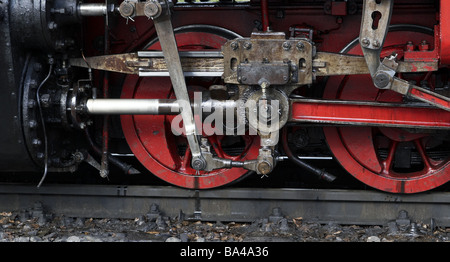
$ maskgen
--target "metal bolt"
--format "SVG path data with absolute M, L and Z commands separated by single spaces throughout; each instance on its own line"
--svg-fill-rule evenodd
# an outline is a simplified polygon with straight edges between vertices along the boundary
M 263 161 L 258 164 L 257 168 L 260 174 L 266 175 L 270 173 L 272 169 L 272 165 L 268 162 L 267 161 Z
M 197 157 L 199 158 L 194 159 L 192 162 L 192 167 L 196 170 L 204 170 L 206 167 L 206 163 L 204 159 Z
M 369 39 L 365 38 L 361 40 L 361 44 L 364 46 L 369 46 L 370 44 L 370 43 Z
M 375 75 L 374 82 L 375 86 L 378 88 L 384 88 L 388 86 L 390 82 L 390 76 L 384 72 L 379 72 Z
M 231 46 L 232 50 L 237 50 L 239 46 L 237 42 L 235 41 L 233 42 L 232 42 L 230 46 Z
M 35 107 L 36 105 L 36 101 L 32 99 L 28 101 L 28 108 L 31 109 Z
M 35 139 L 32 140 L 32 145 L 37 146 L 41 145 L 42 143 L 40 139 L 35 138 Z
M 37 127 L 37 122 L 34 120 L 30 120 L 29 123 L 29 128 L 33 129 Z
M 39 152 L 36 154 L 36 157 L 39 159 L 43 159 L 45 155 L 43 154 L 45 153 Z
M 100 177 L 104 178 L 108 177 L 109 171 L 104 169 L 101 169 L 99 173 Z
M 264 89 L 269 87 L 270 86 L 270 82 L 266 79 L 265 78 L 261 78 L 258 82 L 258 83 L 260 86 L 260 87 Z
M 37 83 L 36 80 L 33 79 L 29 81 L 29 86 L 32 90 L 33 89 L 37 87 Z
M 410 234 L 413 235 L 419 235 L 419 234 L 416 223 L 411 223 Z
M 36 72 L 40 72 L 42 69 L 42 64 L 38 63 L 35 63 L 33 66 L 33 67 L 35 71 Z
M 53 21 L 52 21 L 48 23 L 48 29 L 51 30 L 56 30 L 58 26 L 57 23 L 56 23 Z
M 200 141 L 202 146 L 208 146 L 208 139 L 204 137 L 202 137 Z
M 121 15 L 125 18 L 127 18 L 133 16 L 135 12 L 135 8 L 133 4 L 129 3 L 128 1 L 124 1 L 119 7 L 119 11 Z
M 296 44 L 298 50 L 302 51 L 304 48 L 305 47 L 303 43 L 302 42 L 298 42 L 297 45 Z
M 374 40 L 373 45 L 373 46 L 377 48 L 380 47 L 380 44 L 378 40 Z
M 144 14 L 149 18 L 156 18 L 160 16 L 162 12 L 162 8 L 160 4 L 161 3 L 159 3 L 155 1 L 150 1 L 145 4 L 144 10 Z
M 429 43 L 425 40 L 423 40 L 419 46 L 419 50 L 422 51 L 428 51 L 430 47 Z
M 50 105 L 50 94 L 44 94 L 42 95 L 41 96 L 40 101 L 43 107 L 49 107 Z
M 248 50 L 252 48 L 252 44 L 249 42 L 245 42 L 243 46 L 244 48 Z
M 72 156 L 75 161 L 75 162 L 79 163 L 83 161 L 84 159 L 84 157 L 82 153 L 77 151 L 78 152 L 73 153 Z
M 284 50 L 288 51 L 289 50 L 291 49 L 291 45 L 290 42 L 284 42 L 282 46 Z
M 413 50 L 414 52 L 414 45 L 412 41 L 408 41 L 406 45 L 406 51 L 412 52 Z

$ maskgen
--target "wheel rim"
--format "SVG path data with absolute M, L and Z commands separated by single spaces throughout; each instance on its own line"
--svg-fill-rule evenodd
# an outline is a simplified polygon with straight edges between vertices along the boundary
M 352 175 L 369 186 L 385 191 L 395 193 L 416 193 L 430 190 L 450 181 L 450 163 L 447 152 L 445 152 L 446 144 L 442 140 L 442 134 L 418 133 L 398 128 L 374 127 L 327 127 L 323 129 L 330 149 L 340 164 Z M 391 91 L 380 90 L 373 86 L 370 76 L 344 76 L 330 78 L 325 89 L 324 98 L 331 99 L 374 101 L 399 103 L 403 101 L 403 97 Z M 403 54 L 404 39 L 410 39 L 417 43 L 424 39 L 432 41 L 428 35 L 412 32 L 397 32 L 389 34 L 382 56 L 386 56 L 395 51 L 399 54 L 400 59 Z M 356 46 L 350 50 L 349 54 L 362 55 L 360 47 Z M 424 80 L 426 75 L 406 76 L 418 81 Z
M 121 116 L 122 128 L 128 144 L 138 160 L 152 173 L 165 181 L 177 186 L 196 189 L 214 188 L 228 184 L 244 177 L 249 171 L 241 168 L 220 169 L 209 172 L 202 171 L 198 172 L 190 167 L 191 154 L 185 137 L 173 135 L 171 128 L 171 122 L 175 116 L 164 116 L 160 115 L 148 116 L 137 115 L 133 116 Z M 212 149 L 218 157 L 235 160 L 244 160 L 257 158 L 260 141 L 253 136 L 229 137 L 216 135 L 207 137 Z M 176 31 L 176 38 L 179 49 L 183 51 L 213 49 L 220 50 L 221 46 L 228 40 L 224 34 L 224 29 L 207 26 L 202 31 L 202 26 L 190 27 Z M 166 77 L 141 78 L 134 76 L 127 76 L 124 82 L 121 98 L 157 98 L 162 99 L 175 98 L 170 79 Z M 221 80 L 217 78 L 201 79 L 187 78 L 188 90 L 190 94 L 195 91 L 200 91 Z M 147 46 L 147 50 L 160 50 L 159 42 L 154 41 Z

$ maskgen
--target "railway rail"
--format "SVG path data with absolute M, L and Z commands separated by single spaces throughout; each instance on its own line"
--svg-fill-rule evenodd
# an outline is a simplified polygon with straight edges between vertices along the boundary
M 384 225 L 390 221 L 419 222 L 441 227 L 450 227 L 450 193 L 437 191 L 411 195 L 401 195 L 369 190 L 318 189 L 296 188 L 228 188 L 208 190 L 192 190 L 168 186 L 110 185 L 46 185 L 36 189 L 36 185 L 23 184 L 0 184 L 0 211 L 20 210 L 31 206 L 36 202 L 40 202 L 46 210 L 54 214 L 76 217 L 121 218 L 134 218 L 150 212 L 157 212 L 167 216 L 186 220 L 251 222 L 263 218 L 277 219 L 286 218 L 301 218 L 306 222 L 370 225 Z

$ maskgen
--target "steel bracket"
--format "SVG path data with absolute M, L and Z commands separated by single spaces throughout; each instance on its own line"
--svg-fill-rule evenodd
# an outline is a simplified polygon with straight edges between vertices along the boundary
M 232 84 L 259 85 L 259 81 L 263 78 L 269 81 L 271 85 L 304 85 L 313 83 L 313 58 L 315 54 L 315 47 L 311 40 L 304 38 L 294 38 L 286 39 L 285 33 L 279 32 L 266 32 L 262 33 L 252 33 L 251 38 L 242 38 L 231 40 L 224 44 L 222 49 L 224 58 L 223 59 L 224 66 L 223 73 L 224 82 Z

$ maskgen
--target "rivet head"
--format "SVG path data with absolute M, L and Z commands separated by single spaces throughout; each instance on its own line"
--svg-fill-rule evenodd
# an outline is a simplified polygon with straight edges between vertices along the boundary
M 365 38 L 361 40 L 361 44 L 364 46 L 369 46 L 370 44 L 370 43 L 369 39 Z

